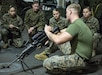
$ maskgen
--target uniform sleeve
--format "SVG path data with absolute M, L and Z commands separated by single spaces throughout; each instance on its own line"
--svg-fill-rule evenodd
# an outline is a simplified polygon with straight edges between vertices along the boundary
M 74 24 L 71 24 L 67 27 L 66 32 L 67 32 L 73 37 L 77 35 L 78 34 L 80 30 L 78 26 Z
M 49 24 L 51 27 L 55 27 L 54 26 L 52 19 L 49 20 Z
M 29 11 L 27 11 L 25 15 L 24 22 L 25 27 L 28 29 L 29 29 Z
M 69 25 L 70 24 L 69 21 L 65 20 L 65 27 L 66 29 Z
M 99 22 L 96 18 L 95 20 L 97 21 L 93 21 L 96 31 L 95 29 L 96 33 L 99 29 Z
M 18 18 L 19 22 L 18 20 L 18 26 L 21 32 L 23 29 L 23 21 L 18 15 L 19 20 Z
M 41 28 L 39 29 L 43 29 L 45 25 L 45 16 L 44 12 L 41 12 L 38 24 L 35 25 Z
M 3 27 L 7 29 L 9 29 L 9 25 L 7 21 L 7 18 L 4 14 L 1 21 L 2 28 Z

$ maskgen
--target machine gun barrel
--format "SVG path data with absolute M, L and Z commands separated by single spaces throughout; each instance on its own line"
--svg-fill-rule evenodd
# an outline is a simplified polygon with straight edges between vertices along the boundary
M 12 65 L 15 61 L 19 61 L 22 60 L 29 55 L 34 51 L 36 50 L 36 47 L 40 46 L 38 45 L 43 45 L 48 39 L 48 38 L 45 33 L 44 31 L 41 31 L 39 32 L 32 37 L 33 42 L 26 47 L 28 48 L 26 48 L 21 52 L 19 56 L 17 56 L 17 58 L 11 62 L 8 66 Z M 59 30 L 60 32 L 59 27 L 55 27 L 53 31 L 50 32 L 54 33 L 59 32 Z
M 10 66 L 15 62 L 18 61 L 25 59 L 23 58 L 29 54 L 27 54 L 28 50 L 29 50 L 34 46 L 30 44 L 30 45 L 21 52 L 19 56 L 17 54 L 17 58 L 13 60 L 10 64 L 7 65 Z

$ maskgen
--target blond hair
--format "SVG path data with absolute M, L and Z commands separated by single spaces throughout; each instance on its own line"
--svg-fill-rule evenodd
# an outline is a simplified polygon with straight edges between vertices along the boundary
M 79 4 L 78 4 L 72 3 L 74 4 L 69 4 L 71 5 L 67 6 L 67 9 L 72 9 L 78 13 L 79 14 L 81 10 L 81 8 Z

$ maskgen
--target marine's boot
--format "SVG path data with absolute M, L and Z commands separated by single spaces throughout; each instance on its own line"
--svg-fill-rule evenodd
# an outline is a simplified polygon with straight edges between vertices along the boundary
M 3 46 L 4 50 L 5 49 L 9 47 L 8 43 L 5 43 Z
M 33 57 L 35 57 L 35 59 L 43 61 L 44 60 L 48 58 L 48 56 L 45 51 L 41 52 L 43 53 L 37 54 Z

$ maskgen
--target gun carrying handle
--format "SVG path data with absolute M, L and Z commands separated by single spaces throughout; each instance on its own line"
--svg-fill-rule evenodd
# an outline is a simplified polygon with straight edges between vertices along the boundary
M 50 32 L 55 33 L 61 32 L 60 31 L 60 30 L 58 26 L 56 27 Z

